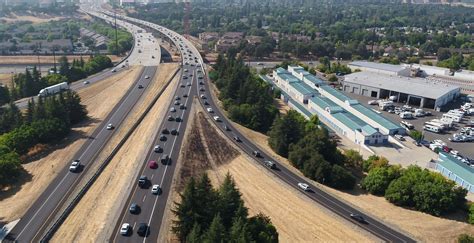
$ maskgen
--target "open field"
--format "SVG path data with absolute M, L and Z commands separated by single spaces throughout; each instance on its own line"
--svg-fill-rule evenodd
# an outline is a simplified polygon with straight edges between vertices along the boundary
M 124 94 L 139 74 L 141 68 L 136 67 L 126 71 L 83 89 L 79 93 L 83 104 L 86 105 L 91 119 L 74 128 L 70 136 L 60 144 L 52 146 L 51 150 L 52 152 L 43 157 L 23 165 L 25 169 L 29 174 L 31 178 L 27 178 L 16 187 L 0 193 L 0 220 L 8 222 L 20 218 L 46 187 L 63 167 L 69 164 L 70 160 L 98 125 L 108 114 Z
M 14 75 L 7 73 L 9 74 L 0 73 L 0 85 L 3 85 L 7 87 L 10 87 L 12 82 L 12 76 Z
M 47 22 L 52 21 L 56 21 L 64 19 L 64 17 L 54 17 L 46 15 L 42 16 L 36 16 L 26 15 L 24 16 L 22 15 L 11 14 L 7 17 L 1 17 L 0 20 L 3 20 L 7 22 L 8 23 L 22 21 L 28 21 L 34 23 L 34 24 Z
M 396 206 L 388 202 L 382 197 L 378 197 L 364 193 L 358 190 L 350 193 L 343 192 L 318 184 L 318 187 L 323 189 L 351 204 L 367 213 L 409 233 L 417 239 L 426 242 L 453 242 L 459 234 L 470 232 L 472 234 L 474 234 L 474 226 L 468 224 L 454 219 L 452 220 L 436 217 L 430 215 Z M 254 142 L 267 153 L 287 167 L 296 173 L 303 175 L 292 166 L 291 166 L 288 160 L 278 155 L 271 150 L 267 142 L 267 136 L 251 130 L 237 124 L 233 122 L 233 125 Z M 452 215 L 453 218 L 459 218 L 459 215 Z
M 33 66 L 34 65 L 38 63 L 38 56 L 27 55 L 25 56 L 0 56 L 0 65 L 5 64 L 23 64 L 27 65 L 29 64 Z M 39 58 L 39 62 L 42 63 L 49 63 L 51 64 L 55 62 L 55 60 L 57 64 L 60 57 L 61 56 L 40 56 Z M 122 57 L 114 55 L 107 55 L 110 59 L 111 57 L 112 62 L 116 62 L 121 61 Z M 71 62 L 75 59 L 80 59 L 81 57 L 80 55 L 71 55 L 67 56 L 69 62 Z M 90 59 L 90 55 L 83 55 L 82 57 L 85 62 L 86 61 Z
M 261 212 L 269 216 L 278 231 L 281 242 L 308 242 L 327 241 L 373 242 L 377 240 L 363 232 L 319 206 L 294 189 L 289 187 L 270 173 L 267 169 L 255 163 L 247 156 L 242 154 L 236 146 L 221 134 L 204 114 L 200 106 L 194 115 L 194 121 L 187 124 L 192 124 L 185 135 L 187 138 L 179 161 L 180 178 L 177 178 L 177 182 L 190 176 L 197 176 L 206 170 L 215 186 L 219 184 L 227 172 L 230 172 L 241 192 L 251 215 Z M 176 238 L 170 232 L 171 222 L 175 216 L 167 209 L 166 222 L 167 227 L 162 227 L 162 232 L 167 232 L 166 236 L 160 236 L 159 242 L 176 242 Z M 175 190 L 170 196 L 168 206 L 180 198 Z M 212 148 L 217 145 L 225 149 L 220 151 Z
M 117 216 L 122 208 L 122 204 L 132 186 L 131 182 L 138 172 L 150 146 L 154 138 L 153 134 L 156 132 L 166 111 L 168 102 L 171 98 L 178 81 L 179 76 L 177 76 L 170 85 L 141 124 L 102 173 L 98 179 L 82 199 L 54 236 L 51 242 L 105 242 L 108 238 L 113 230 Z M 118 132 L 99 155 L 96 162 L 102 161 L 110 152 L 118 142 L 143 112 L 156 94 L 161 90 L 177 68 L 177 64 L 161 64 L 158 70 L 155 80 L 146 92 L 135 110 L 128 116 Z M 87 224 L 81 224 L 78 226 L 77 222 L 87 222 Z M 150 136 L 143 136 L 143 134 L 150 134 Z

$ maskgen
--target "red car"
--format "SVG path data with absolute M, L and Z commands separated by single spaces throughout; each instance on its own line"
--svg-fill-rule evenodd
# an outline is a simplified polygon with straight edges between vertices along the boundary
M 150 161 L 149 164 L 149 168 L 154 169 L 158 168 L 158 165 L 156 161 Z

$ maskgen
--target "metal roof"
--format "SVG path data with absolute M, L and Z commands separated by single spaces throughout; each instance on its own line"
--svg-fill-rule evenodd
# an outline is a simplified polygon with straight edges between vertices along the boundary
M 352 83 L 381 89 L 390 90 L 402 93 L 414 95 L 416 96 L 430 98 L 435 100 L 443 96 L 448 93 L 456 90 L 460 90 L 459 86 L 451 85 L 429 80 L 428 79 L 403 77 L 379 74 L 370 72 L 357 72 L 345 76 L 344 83 Z
M 320 86 L 320 88 L 324 90 L 330 94 L 334 97 L 341 101 L 345 102 L 347 100 L 351 100 L 351 98 L 329 86 L 325 85 L 324 86 Z
M 303 79 L 304 79 L 316 85 L 320 85 L 324 84 L 324 81 L 321 80 L 317 78 L 313 75 L 311 74 L 307 74 L 309 75 L 304 75 Z
M 277 77 L 278 76 L 284 80 L 289 83 L 300 82 L 299 79 L 298 79 L 294 76 L 288 73 L 277 73 Z
M 356 105 L 351 105 L 351 107 L 370 118 L 372 120 L 379 124 L 383 127 L 390 130 L 395 129 L 400 129 L 402 128 L 398 125 L 379 114 L 372 110 L 360 104 L 354 104 Z
M 296 89 L 299 93 L 304 94 L 302 95 L 315 94 L 316 92 L 317 91 L 313 89 L 308 85 L 302 82 L 291 82 L 290 85 L 291 86 Z
M 471 167 L 465 164 L 457 159 L 453 156 L 447 153 L 441 152 L 439 154 L 439 159 L 438 163 L 439 163 L 444 167 L 464 180 L 472 185 L 474 185 L 474 168 Z
M 363 61 L 355 61 L 350 63 L 349 64 L 349 65 L 366 68 L 376 69 L 385 71 L 398 72 L 407 69 L 406 67 L 402 67 L 401 65 L 396 65 L 383 63 L 379 63 Z

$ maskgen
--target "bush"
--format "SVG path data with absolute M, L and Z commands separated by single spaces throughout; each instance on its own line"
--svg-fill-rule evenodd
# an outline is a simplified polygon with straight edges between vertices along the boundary
M 474 224 L 474 203 L 471 203 L 469 210 L 469 216 L 468 221 L 470 224 Z
M 391 182 L 395 179 L 399 178 L 401 173 L 401 168 L 398 166 L 383 166 L 381 167 L 373 168 L 363 180 L 361 183 L 361 187 L 366 190 L 372 194 L 377 195 L 384 195 L 386 190 Z
M 473 236 L 466 234 L 461 234 L 458 238 L 458 243 L 474 243 L 474 236 Z
M 15 180 L 20 174 L 22 170 L 20 159 L 19 155 L 15 152 L 10 151 L 9 149 L 4 146 L 2 146 L 0 154 L 0 186 L 4 186 L 14 182 Z

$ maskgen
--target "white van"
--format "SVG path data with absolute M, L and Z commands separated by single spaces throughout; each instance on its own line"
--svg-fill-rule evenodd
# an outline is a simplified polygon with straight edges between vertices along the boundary
M 442 119 L 449 119 L 455 122 L 460 122 L 462 118 L 459 116 L 452 114 L 447 113 L 442 115 Z
M 447 126 L 445 124 L 433 121 L 427 121 L 429 122 L 425 122 L 424 125 L 428 125 L 438 127 L 441 129 L 443 129 L 443 130 L 447 128 Z
M 430 131 L 436 133 L 440 133 L 441 129 L 440 127 L 435 126 L 426 124 L 426 125 L 423 126 L 423 129 L 427 131 Z
M 410 112 L 401 112 L 399 116 L 401 117 L 399 118 L 406 119 L 411 119 L 413 118 L 413 114 Z

